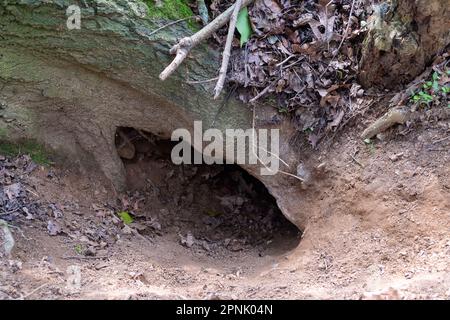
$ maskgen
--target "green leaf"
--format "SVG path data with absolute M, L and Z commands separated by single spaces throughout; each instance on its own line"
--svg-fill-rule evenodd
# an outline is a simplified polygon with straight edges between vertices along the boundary
M 241 9 L 239 13 L 237 18 L 236 27 L 241 36 L 240 40 L 240 44 L 241 46 L 248 41 L 251 35 L 252 31 L 252 30 L 249 18 L 247 7 Z
M 439 79 L 440 79 L 438 73 L 436 72 L 435 71 L 432 75 L 432 80 L 435 81 Z
M 439 91 L 439 85 L 438 81 L 434 81 L 432 87 L 434 91 Z
M 83 248 L 81 244 L 76 244 L 78 245 L 75 245 L 74 249 L 77 254 L 82 254 L 83 250 Z
M 125 224 L 127 225 L 132 223 L 133 221 L 133 219 L 128 212 L 124 211 L 120 212 L 119 211 L 118 215 L 124 223 Z

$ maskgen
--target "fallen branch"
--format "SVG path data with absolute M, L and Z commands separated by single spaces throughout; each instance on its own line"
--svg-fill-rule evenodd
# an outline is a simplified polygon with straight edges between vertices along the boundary
M 235 8 L 235 4 L 234 4 L 215 19 L 199 31 L 190 37 L 186 37 L 180 40 L 178 44 L 174 45 L 170 50 L 170 54 L 176 54 L 176 56 L 172 62 L 163 70 L 159 76 L 160 79 L 163 80 L 167 79 L 181 64 L 187 56 L 192 49 L 197 45 L 204 40 L 208 38 L 216 31 L 226 24 L 230 19 Z M 242 0 L 241 8 L 246 6 L 254 0 Z
M 356 159 L 355 155 L 351 155 L 352 160 L 358 165 L 362 168 L 364 168 L 364 166 L 360 161 Z
M 410 116 L 410 112 L 403 107 L 399 108 L 394 108 L 390 110 L 385 114 L 364 130 L 361 136 L 362 139 L 369 139 L 386 130 L 396 124 L 404 124 L 408 120 Z
M 236 0 L 230 21 L 227 37 L 224 49 L 221 67 L 219 73 L 219 79 L 215 87 L 214 92 L 215 90 L 214 98 L 215 100 L 219 96 L 223 88 L 225 81 L 230 55 L 236 25 L 238 14 L 242 5 L 242 0 Z

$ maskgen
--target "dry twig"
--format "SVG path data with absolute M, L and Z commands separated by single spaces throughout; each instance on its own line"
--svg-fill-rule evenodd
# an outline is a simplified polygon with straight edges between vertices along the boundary
M 214 77 L 214 78 L 203 80 L 186 80 L 185 82 L 188 84 L 199 84 L 211 82 L 218 80 L 218 77 Z
M 237 21 L 238 14 L 242 5 L 242 0 L 236 0 L 230 21 L 227 37 L 224 49 L 221 67 L 219 73 L 219 78 L 216 84 L 214 98 L 215 100 L 219 96 L 223 88 L 225 81 L 230 56 L 231 48 Z
M 167 79 L 181 64 L 187 56 L 192 49 L 197 45 L 204 40 L 208 38 L 216 31 L 227 23 L 230 19 L 234 10 L 235 4 L 234 4 L 206 26 L 192 36 L 181 39 L 178 44 L 173 46 L 170 51 L 171 54 L 176 54 L 176 56 L 169 66 L 167 66 L 159 76 L 160 79 L 163 80 Z M 241 8 L 242 7 L 246 6 L 254 0 L 242 0 Z
M 18 299 L 16 300 L 24 300 L 32 295 L 43 288 L 49 285 L 49 283 L 45 283 L 40 286 L 36 288 L 30 292 L 24 295 L 23 295 Z
M 274 80 L 270 83 L 270 84 L 254 97 L 248 101 L 250 102 L 248 103 L 253 103 L 269 91 L 273 84 L 274 84 L 280 80 L 279 78 Z
M 322 78 L 325 74 L 330 66 L 332 61 L 335 59 L 341 48 L 343 44 L 347 37 L 352 18 L 356 0 L 353 0 L 352 3 L 349 15 L 349 17 L 346 28 L 342 36 L 341 42 L 340 43 L 337 49 L 333 55 L 331 60 L 330 61 L 327 66 L 322 73 L 319 78 Z
M 69 260 L 94 260 L 103 259 L 107 259 L 110 257 L 108 256 L 63 256 L 62 259 Z

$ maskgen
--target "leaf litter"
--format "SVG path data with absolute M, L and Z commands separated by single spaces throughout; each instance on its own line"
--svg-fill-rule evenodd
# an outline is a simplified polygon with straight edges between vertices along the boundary
M 233 48 L 228 77 L 229 82 L 236 85 L 239 99 L 245 102 L 252 102 L 256 100 L 269 101 L 278 108 L 279 112 L 289 114 L 299 132 L 307 134 L 309 141 L 314 147 L 324 135 L 338 130 L 353 115 L 352 104 L 359 103 L 364 91 L 358 83 L 356 78 L 361 45 L 367 25 L 366 21 L 372 9 L 367 1 L 340 0 L 307 0 L 303 1 L 287 0 L 257 0 L 248 6 L 248 15 L 253 34 L 241 48 L 242 42 L 236 41 Z M 229 0 L 213 0 L 209 8 L 213 17 L 217 16 L 234 2 Z M 222 28 L 213 37 L 221 45 L 225 42 L 226 28 Z

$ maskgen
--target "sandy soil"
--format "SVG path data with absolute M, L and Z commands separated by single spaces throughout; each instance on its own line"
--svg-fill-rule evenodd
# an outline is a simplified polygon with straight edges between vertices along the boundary
M 424 113 L 423 123 L 407 128 L 396 128 L 372 144 L 364 144 L 358 137 L 358 133 L 383 110 L 375 109 L 364 114 L 364 119 L 342 131 L 332 141 L 327 140 L 320 145 L 319 150 L 310 150 L 302 154 L 306 164 L 311 169 L 325 161 L 325 170 L 304 190 L 299 193 L 298 205 L 312 213 L 313 217 L 302 234 L 286 221 L 261 186 L 234 168 L 224 174 L 222 169 L 188 168 L 184 172 L 168 163 L 160 153 L 141 156 L 125 163 L 131 185 L 127 194 L 117 194 L 93 173 L 82 172 L 78 169 L 53 166 L 31 168 L 27 159 L 11 160 L 18 166 L 5 168 L 15 177 L 8 176 L 2 171 L 3 187 L 20 180 L 25 192 L 25 205 L 31 214 L 25 214 L 22 209 L 1 218 L 7 219 L 16 244 L 10 257 L 1 251 L 0 270 L 0 299 L 226 299 L 282 298 L 287 299 L 450 299 L 450 293 L 450 125 L 447 111 Z M 133 216 L 134 222 L 127 226 L 116 214 L 125 210 Z

